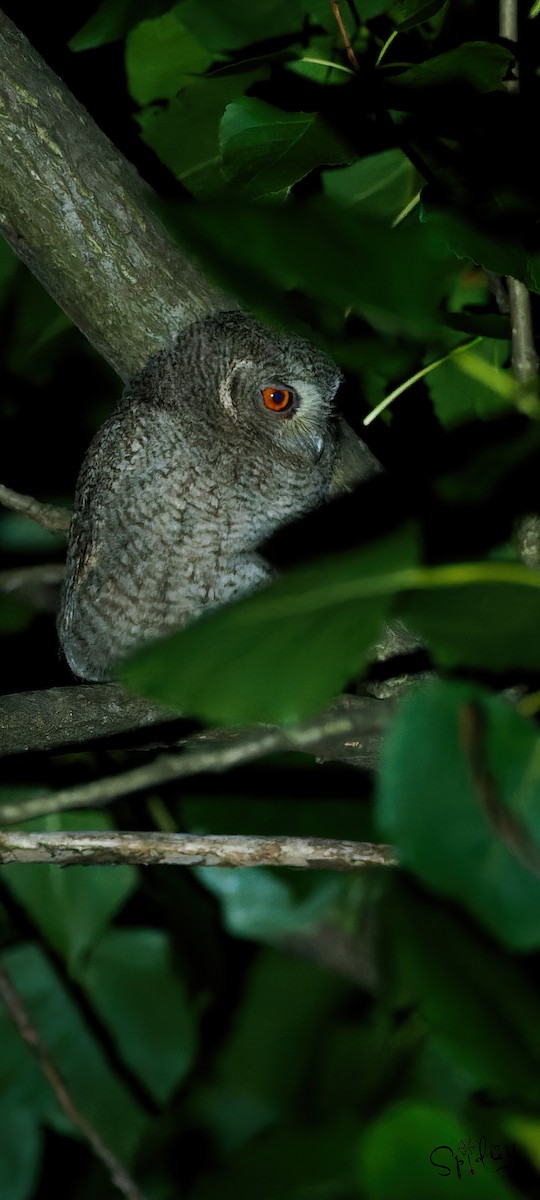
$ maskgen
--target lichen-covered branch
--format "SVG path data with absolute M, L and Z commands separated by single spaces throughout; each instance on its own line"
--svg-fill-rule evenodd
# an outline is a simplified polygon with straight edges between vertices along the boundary
M 87 832 L 36 833 L 4 831 L 0 833 L 0 864 L 19 863 L 55 863 L 62 866 L 85 865 L 115 865 L 120 864 L 234 867 L 266 866 L 348 871 L 377 866 L 394 866 L 396 861 L 393 849 L 388 845 L 317 838 L 174 834 L 159 833 Z
M 134 169 L 98 128 L 90 116 L 37 54 L 20 31 L 0 11 L 0 232 L 67 314 L 124 380 L 170 343 L 177 332 L 193 320 L 220 307 L 231 307 L 176 244 L 151 209 L 152 194 Z

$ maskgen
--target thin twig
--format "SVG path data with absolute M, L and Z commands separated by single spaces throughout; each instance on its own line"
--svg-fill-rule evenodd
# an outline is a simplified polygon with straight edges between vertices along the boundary
M 330 5 L 338 26 L 341 35 L 348 59 L 352 67 L 355 71 L 359 71 L 360 67 L 343 22 L 339 6 L 339 0 L 330 0 Z
M 124 1165 L 102 1139 L 100 1135 L 88 1119 L 76 1106 L 59 1071 L 44 1045 L 39 1032 L 34 1025 L 24 1002 L 14 986 L 6 969 L 0 964 L 0 994 L 8 1012 L 20 1035 L 36 1058 L 42 1072 L 53 1091 L 60 1106 L 72 1123 L 77 1127 L 95 1155 L 105 1168 L 115 1187 L 129 1200 L 145 1200 L 144 1195 L 129 1175 Z
M 352 871 L 371 866 L 394 866 L 396 861 L 393 849 L 388 845 L 332 839 L 292 837 L 266 837 L 239 835 L 207 835 L 131 832 L 10 832 L 0 832 L 0 863 L 53 863 L 61 866 L 130 864 L 139 866 L 154 865 L 241 867 L 263 866 Z
M 4 485 L 0 484 L 0 503 L 10 509 L 22 513 L 34 521 L 47 531 L 53 533 L 68 533 L 71 521 L 71 515 L 68 510 L 49 504 L 40 502 L 31 496 L 18 493 Z
M 512 371 L 516 382 L 526 389 L 532 384 L 537 386 L 531 390 L 537 391 L 539 362 L 535 347 L 530 295 L 526 286 L 522 281 L 507 276 L 510 314 L 512 350 Z
M 511 326 L 512 354 L 512 369 L 516 382 L 526 389 L 537 394 L 539 362 L 535 347 L 530 296 L 526 284 L 508 275 L 507 280 Z M 499 35 L 518 48 L 519 13 L 518 0 L 499 0 Z M 503 87 L 508 92 L 514 94 L 519 93 L 519 79 L 517 64 L 514 76 L 503 83 Z
M 500 37 L 513 43 L 517 43 L 518 39 L 518 0 L 499 0 L 499 33 Z

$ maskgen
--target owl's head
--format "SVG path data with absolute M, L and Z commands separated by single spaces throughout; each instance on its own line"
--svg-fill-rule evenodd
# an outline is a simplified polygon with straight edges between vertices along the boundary
M 234 440 L 271 448 L 273 455 L 288 463 L 307 467 L 319 461 L 334 440 L 332 402 L 341 379 L 338 368 L 323 352 L 300 337 L 269 331 L 253 318 L 237 312 L 226 312 L 193 324 L 178 340 L 176 351 L 185 378 L 186 360 L 192 363 L 191 382 L 195 392 L 198 384 L 205 399 L 205 412 L 226 436 L 229 431 Z

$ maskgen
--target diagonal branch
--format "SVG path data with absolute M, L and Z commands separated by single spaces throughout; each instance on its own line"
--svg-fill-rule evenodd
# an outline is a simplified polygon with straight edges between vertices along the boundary
M 29 44 L 21 32 L 0 11 L 0 232 L 47 290 L 124 380 L 170 343 L 179 331 L 193 320 L 220 307 L 232 307 L 179 248 L 154 214 L 151 189 L 142 182 L 135 169 L 100 131 L 88 113 Z

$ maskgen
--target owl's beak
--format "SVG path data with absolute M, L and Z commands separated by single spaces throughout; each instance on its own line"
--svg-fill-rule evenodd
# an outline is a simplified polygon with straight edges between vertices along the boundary
M 321 458 L 324 447 L 324 439 L 321 434 L 313 435 L 312 442 L 315 462 L 318 462 Z

